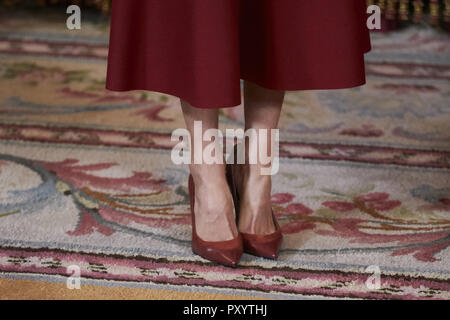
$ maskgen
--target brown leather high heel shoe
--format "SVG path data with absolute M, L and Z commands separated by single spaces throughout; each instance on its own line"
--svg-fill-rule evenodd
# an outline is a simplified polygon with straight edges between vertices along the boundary
M 280 227 L 272 210 L 272 218 L 276 229 L 274 233 L 261 235 L 259 234 L 241 233 L 243 240 L 243 244 L 244 252 L 257 256 L 259 256 L 271 259 L 276 259 L 278 256 L 282 241 L 283 238 Z M 228 183 L 232 191 L 233 200 L 236 214 L 236 224 L 238 223 L 239 211 L 239 197 L 233 175 L 232 164 L 226 164 L 226 174 Z M 236 159 L 236 148 L 234 148 L 235 155 L 234 159 Z
M 243 252 L 243 240 L 240 233 L 237 237 L 230 240 L 222 241 L 204 241 L 198 236 L 196 232 L 194 207 L 195 195 L 195 188 L 192 174 L 189 177 L 188 185 L 190 197 L 190 202 L 192 221 L 192 252 L 208 260 L 216 262 L 220 264 L 232 267 L 236 267 Z

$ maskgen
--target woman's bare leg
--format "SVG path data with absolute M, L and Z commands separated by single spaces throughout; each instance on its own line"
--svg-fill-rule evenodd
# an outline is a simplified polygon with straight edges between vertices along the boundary
M 258 161 L 258 164 L 249 164 L 248 158 L 249 154 L 248 143 L 246 143 L 246 165 L 236 166 L 240 173 L 238 176 L 238 189 L 241 199 L 238 228 L 240 232 L 256 234 L 268 234 L 275 231 L 275 227 L 272 219 L 271 210 L 271 175 L 261 175 L 262 164 Z M 265 89 L 251 82 L 245 81 L 244 90 L 245 129 L 267 129 L 268 136 L 267 141 L 268 156 L 271 154 L 270 145 L 270 137 L 272 129 L 277 129 L 285 92 Z
M 192 151 L 190 170 L 193 177 L 195 186 L 195 202 L 194 209 L 196 216 L 196 231 L 200 238 L 206 241 L 223 241 L 235 238 L 238 234 L 237 228 L 234 218 L 232 198 L 226 179 L 225 172 L 225 163 L 221 164 L 194 164 Z M 181 100 L 181 104 L 186 126 L 192 138 L 192 150 L 195 150 L 195 143 L 201 143 L 203 147 L 197 149 L 202 151 L 207 143 L 193 140 L 194 134 L 194 121 L 202 121 L 202 133 L 208 129 L 218 129 L 218 109 L 202 109 L 191 106 L 188 102 Z

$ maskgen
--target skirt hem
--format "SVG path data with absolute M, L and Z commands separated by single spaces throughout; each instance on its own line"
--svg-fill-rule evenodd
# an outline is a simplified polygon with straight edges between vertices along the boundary
M 116 87 L 108 84 L 104 87 L 109 91 L 118 92 L 141 91 L 148 91 L 170 95 L 186 101 L 192 106 L 199 109 L 228 108 L 236 107 L 242 104 L 242 98 L 238 101 L 234 101 L 217 104 L 209 103 L 201 103 L 195 102 L 195 100 L 178 93 L 174 90 L 152 87 L 154 86 L 144 86 L 122 87 Z M 254 80 L 249 77 L 242 77 L 241 80 L 248 81 L 266 89 L 280 91 L 306 91 L 329 90 L 349 89 L 367 84 L 365 79 L 357 82 L 339 85 L 321 86 L 299 87 L 294 86 L 292 87 L 279 87 L 268 85 L 260 81 Z

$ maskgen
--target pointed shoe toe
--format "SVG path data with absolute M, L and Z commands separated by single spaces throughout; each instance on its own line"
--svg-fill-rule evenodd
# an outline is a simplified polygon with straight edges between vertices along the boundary
M 242 233 L 243 241 L 244 252 L 257 256 L 264 257 L 270 259 L 277 259 L 279 254 L 280 249 L 283 237 L 279 228 L 275 232 L 267 235 L 248 234 Z
M 201 239 L 196 235 L 193 235 L 192 244 L 192 252 L 208 260 L 227 266 L 236 267 L 243 253 L 243 240 L 241 235 L 233 239 L 225 241 L 205 241 Z

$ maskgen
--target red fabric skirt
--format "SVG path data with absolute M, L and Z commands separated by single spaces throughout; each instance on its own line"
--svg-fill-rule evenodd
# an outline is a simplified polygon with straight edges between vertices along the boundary
M 369 32 L 366 26 L 366 0 L 113 0 L 106 88 L 114 91 L 147 90 L 165 93 L 179 97 L 200 108 L 232 107 L 241 104 L 240 79 L 249 80 L 263 87 L 276 90 L 334 89 L 358 86 L 365 83 L 364 54 L 370 50 Z

